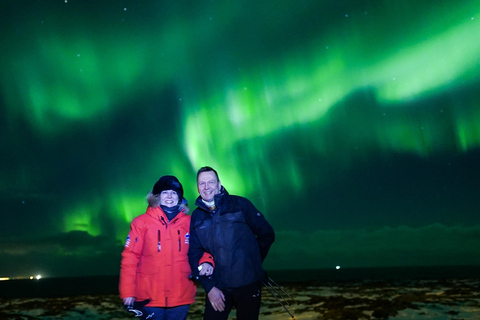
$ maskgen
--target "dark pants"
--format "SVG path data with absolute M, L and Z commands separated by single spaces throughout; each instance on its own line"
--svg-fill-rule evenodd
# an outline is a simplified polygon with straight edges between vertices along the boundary
M 152 317 L 146 319 L 157 320 L 183 320 L 187 319 L 188 311 L 190 305 L 181 305 L 183 306 L 171 307 L 167 308 L 161 307 L 144 307 L 144 311 L 147 316 L 153 313 Z
M 227 320 L 232 307 L 236 307 L 236 320 L 253 320 L 258 319 L 261 302 L 261 282 L 256 282 L 246 286 L 230 289 L 221 289 L 225 297 L 225 309 L 223 312 L 215 311 L 212 306 L 207 296 L 205 309 L 204 320 Z

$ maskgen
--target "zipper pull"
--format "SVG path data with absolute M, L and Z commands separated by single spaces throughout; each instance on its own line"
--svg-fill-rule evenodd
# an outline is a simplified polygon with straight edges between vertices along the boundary
M 164 224 L 167 228 L 168 226 L 168 224 L 165 220 L 163 216 L 162 216 L 160 220 L 162 224 Z
M 161 237 L 160 230 L 158 230 L 158 252 L 162 251 L 161 250 Z
M 180 234 L 180 230 L 177 230 L 178 236 L 179 251 L 181 251 L 181 241 Z

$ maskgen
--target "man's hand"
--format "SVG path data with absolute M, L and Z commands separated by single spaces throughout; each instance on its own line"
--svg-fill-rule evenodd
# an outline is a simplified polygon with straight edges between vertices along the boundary
M 218 311 L 223 312 L 225 309 L 225 305 L 224 300 L 225 302 L 225 297 L 223 293 L 220 289 L 214 287 L 209 291 L 208 296 L 208 298 L 211 304 L 215 311 Z
M 199 267 L 200 272 L 199 273 L 200 276 L 208 276 L 212 275 L 214 269 L 212 265 L 209 263 L 202 263 Z

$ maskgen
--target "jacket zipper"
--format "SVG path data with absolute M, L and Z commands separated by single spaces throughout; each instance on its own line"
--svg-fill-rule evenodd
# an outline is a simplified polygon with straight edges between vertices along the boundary
M 157 234 L 158 242 L 158 252 L 162 251 L 161 250 L 161 232 L 162 231 L 158 230 L 158 236 Z M 165 221 L 162 215 L 160 218 L 159 216 L 159 221 L 164 225 L 168 226 Z
M 180 230 L 177 230 L 178 234 L 178 239 L 179 249 L 179 253 L 181 250 L 181 243 Z

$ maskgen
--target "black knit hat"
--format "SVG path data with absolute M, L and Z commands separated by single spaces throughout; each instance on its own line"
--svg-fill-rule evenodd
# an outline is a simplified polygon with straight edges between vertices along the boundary
M 157 195 L 159 195 L 162 191 L 167 190 L 173 190 L 177 192 L 179 200 L 179 202 L 182 200 L 183 196 L 183 188 L 179 181 L 175 176 L 167 175 L 166 176 L 162 176 L 155 184 L 152 190 L 152 194 Z

